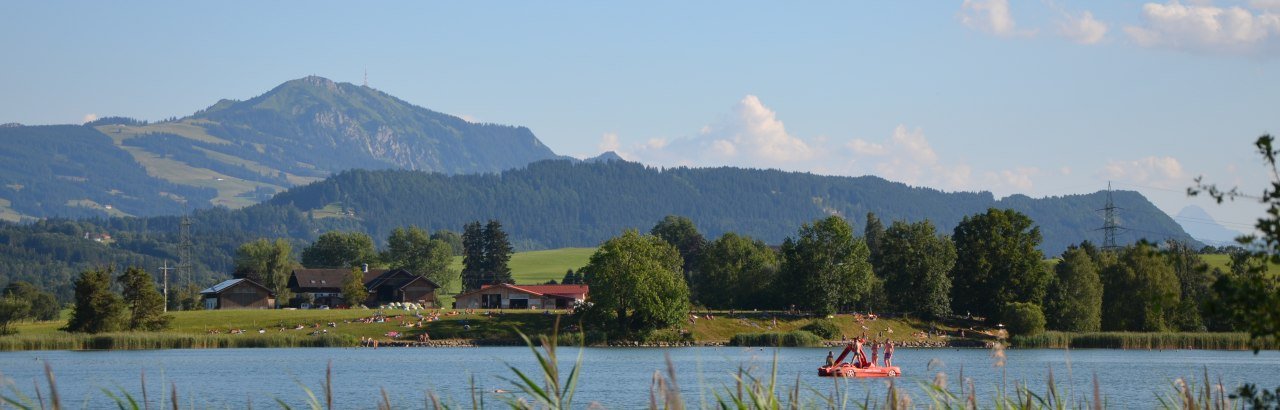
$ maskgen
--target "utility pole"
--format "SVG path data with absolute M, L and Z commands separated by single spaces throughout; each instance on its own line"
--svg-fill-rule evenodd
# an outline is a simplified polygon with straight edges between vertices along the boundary
M 1116 242 L 1116 234 L 1121 229 L 1117 221 L 1116 211 L 1121 208 L 1115 207 L 1112 197 L 1111 183 L 1108 181 L 1107 200 L 1105 207 L 1099 210 L 1104 212 L 1104 226 L 1099 229 L 1103 231 L 1103 238 L 1102 249 L 1106 251 L 1113 251 L 1119 248 Z
M 168 281 L 169 271 L 175 268 L 168 267 L 168 261 L 166 260 L 164 265 L 161 269 L 163 273 L 163 282 L 162 286 L 164 298 L 164 312 L 167 312 L 168 296 Z

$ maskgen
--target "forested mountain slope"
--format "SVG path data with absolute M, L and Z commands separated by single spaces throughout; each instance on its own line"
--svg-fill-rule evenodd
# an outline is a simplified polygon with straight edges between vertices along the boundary
M 912 187 L 875 177 L 839 177 L 766 170 L 727 168 L 692 169 L 688 168 L 658 169 L 621 161 L 586 163 L 564 161 L 545 161 L 499 174 L 449 175 L 404 171 L 346 171 L 328 179 L 282 192 L 265 205 L 296 207 L 322 223 L 324 219 L 350 220 L 379 238 L 398 226 L 412 224 L 434 229 L 456 229 L 467 221 L 495 218 L 501 220 L 512 238 L 527 248 L 593 246 L 629 227 L 646 229 L 668 213 L 690 217 L 706 235 L 713 237 L 731 231 L 756 237 L 777 245 L 802 224 L 830 214 L 843 215 L 861 229 L 866 213 L 873 212 L 884 221 L 929 219 L 948 232 L 965 216 L 985 211 L 988 207 L 1011 208 L 1027 214 L 1041 226 L 1045 240 L 1042 249 L 1053 255 L 1082 240 L 1100 241 L 1101 214 L 1095 211 L 1106 204 L 1106 192 L 1038 199 L 1017 195 L 997 200 L 989 193 L 949 193 L 927 188 Z M 1114 200 L 1123 210 L 1121 223 L 1130 234 L 1120 236 L 1123 242 L 1172 238 L 1191 240 L 1178 224 L 1136 192 L 1115 191 Z M 344 209 L 345 213 L 325 214 L 324 209 Z

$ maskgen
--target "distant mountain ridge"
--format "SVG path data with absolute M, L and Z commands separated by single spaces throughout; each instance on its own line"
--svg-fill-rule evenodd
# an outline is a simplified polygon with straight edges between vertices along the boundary
M 8 124 L 0 128 L 0 156 L 12 161 L 0 180 L 11 189 L 0 189 L 0 220 L 12 221 L 45 217 L 144 216 L 181 213 L 186 210 L 222 206 L 237 208 L 258 203 L 294 185 L 309 183 L 347 169 L 410 169 L 450 174 L 497 172 L 541 160 L 560 158 L 525 127 L 475 123 L 414 105 L 375 89 L 312 76 L 286 82 L 263 94 L 244 101 L 222 100 L 188 117 L 153 123 L 112 116 L 82 126 L 36 127 Z M 23 143 L 38 135 L 42 145 L 53 151 L 75 151 L 90 134 L 97 134 L 95 149 L 105 155 L 123 154 L 136 162 L 78 160 L 77 171 L 64 175 L 47 171 L 47 157 L 25 155 Z M 79 174 L 105 176 L 140 174 L 149 184 L 114 185 L 98 178 L 82 179 Z M 40 190 L 17 191 L 14 187 L 34 184 L 59 192 L 61 196 L 44 196 Z M 138 198 L 126 202 L 117 198 Z
M 1096 210 L 1106 203 L 1106 192 L 1038 199 L 1017 195 L 997 200 L 989 193 L 945 192 L 888 181 L 875 176 L 844 177 L 741 168 L 679 168 L 659 169 L 619 160 L 574 162 L 551 160 L 494 175 L 445 175 L 406 171 L 348 170 L 325 180 L 291 189 L 257 207 L 286 207 L 304 212 L 318 223 L 359 228 L 380 239 L 399 226 L 415 225 L 431 229 L 456 229 L 473 220 L 499 219 L 511 237 L 527 249 L 593 246 L 627 228 L 646 230 L 668 213 L 689 217 L 711 238 L 730 231 L 778 244 L 803 224 L 831 214 L 843 215 L 861 233 L 867 212 L 873 212 L 887 224 L 895 220 L 915 221 L 929 219 L 947 235 L 962 218 L 993 208 L 1011 208 L 1027 214 L 1041 227 L 1044 239 L 1042 248 L 1050 257 L 1083 240 L 1101 242 L 1102 217 Z M 1180 239 L 1195 243 L 1180 226 L 1136 191 L 1114 191 L 1116 205 L 1127 209 L 1121 216 L 1123 226 L 1138 234 L 1121 236 L 1121 241 Z M 350 214 L 334 214 L 333 209 L 346 209 Z

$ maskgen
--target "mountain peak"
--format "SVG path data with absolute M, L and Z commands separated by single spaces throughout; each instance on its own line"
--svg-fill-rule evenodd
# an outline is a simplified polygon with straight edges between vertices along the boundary
M 1206 211 L 1197 205 L 1188 205 L 1181 210 L 1175 218 L 1179 224 L 1183 226 L 1185 231 L 1193 237 L 1208 244 L 1219 245 L 1228 245 L 1235 244 L 1234 239 L 1244 233 L 1225 227 L 1218 222 Z
M 342 86 L 350 86 L 353 84 L 347 83 L 339 83 L 324 77 L 314 75 L 310 75 L 299 79 L 291 80 L 281 85 L 284 86 L 290 86 L 288 85 L 318 88 L 323 89 L 329 92 L 340 93 L 342 92 Z
M 606 151 L 595 157 L 588 158 L 583 160 L 584 162 L 593 163 L 601 162 L 620 161 L 627 161 L 614 151 Z

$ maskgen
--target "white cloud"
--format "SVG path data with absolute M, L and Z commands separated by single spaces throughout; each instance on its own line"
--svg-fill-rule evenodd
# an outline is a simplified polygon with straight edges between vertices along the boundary
M 705 127 L 700 137 L 713 140 L 717 146 L 728 144 L 736 147 L 731 155 L 738 155 L 739 151 L 753 159 L 776 163 L 808 160 L 814 154 L 806 142 L 789 134 L 781 121 L 777 119 L 776 113 L 767 107 L 755 95 L 746 95 L 733 109 L 732 114 L 718 124 Z
M 736 166 L 760 168 L 774 168 L 790 170 L 809 170 L 813 164 L 809 162 L 820 155 L 812 144 L 823 142 L 819 137 L 809 141 L 790 134 L 775 112 L 764 104 L 757 96 L 747 95 L 740 100 L 718 121 L 701 127 L 695 135 L 675 139 L 655 138 L 622 147 L 616 135 L 606 135 L 606 139 L 615 150 L 622 149 L 631 153 L 642 162 L 673 166 Z
M 90 113 L 85 115 L 84 115 L 81 120 L 81 124 L 82 124 L 97 120 L 100 117 L 96 114 L 94 113 Z
M 855 138 L 844 146 L 852 153 L 853 164 L 867 163 L 859 169 L 884 178 L 916 186 L 926 186 L 947 190 L 989 190 L 999 195 L 1014 193 L 1026 193 L 1034 188 L 1034 178 L 1041 172 L 1036 167 L 1020 167 L 1009 170 L 986 171 L 980 172 L 980 177 L 975 179 L 974 167 L 961 161 L 946 161 L 934 148 L 920 128 L 910 129 L 904 125 L 898 125 L 886 141 L 877 143 Z M 855 174 L 859 168 L 845 170 L 846 174 Z
M 986 185 L 1015 190 L 1025 193 L 1031 190 L 1034 186 L 1032 178 L 1039 173 L 1039 169 L 1035 167 L 1018 167 L 1012 170 L 1003 170 L 996 172 L 988 172 L 986 175 Z
M 1084 11 L 1077 15 L 1073 15 L 1068 13 L 1064 13 L 1063 20 L 1059 22 L 1059 33 L 1064 37 L 1079 44 L 1096 44 L 1102 41 L 1105 37 L 1108 27 L 1105 23 L 1095 19 L 1090 11 Z
M 860 155 L 881 156 L 885 155 L 887 151 L 886 147 L 882 144 L 871 143 L 861 139 L 854 139 L 845 145 L 849 148 L 856 154 Z
M 602 137 L 598 147 L 601 152 L 616 151 L 620 149 L 621 145 L 619 137 L 616 133 L 610 132 L 602 135 Z
M 627 159 L 660 166 L 730 166 L 777 169 L 852 176 L 872 174 L 894 181 L 946 190 L 989 190 L 998 194 L 1025 193 L 1033 188 L 1039 169 L 1026 167 L 1007 170 L 977 170 L 962 161 L 946 160 L 927 139 L 922 129 L 899 125 L 883 140 L 856 138 L 838 141 L 822 136 L 803 138 L 790 134 L 776 113 L 755 96 L 749 95 L 739 101 L 721 120 L 703 127 L 691 136 L 673 139 L 655 138 L 627 143 L 615 133 L 604 133 L 598 148 L 603 151 L 612 150 Z
M 970 28 L 998 36 L 1007 37 L 1030 35 L 1035 35 L 1034 31 L 1018 30 L 1007 0 L 965 0 L 962 5 L 958 17 L 964 25 Z
M 1112 160 L 1107 163 L 1098 175 L 1108 179 L 1124 181 L 1134 184 L 1166 189 L 1178 189 L 1183 188 L 1190 182 L 1190 178 L 1185 174 L 1179 161 L 1175 158 L 1166 156 L 1162 157 L 1149 156 L 1144 158 L 1126 161 Z
M 460 114 L 462 115 L 458 115 L 458 117 L 470 123 L 478 123 L 476 118 L 474 116 L 466 114 Z
M 1236 6 L 1221 8 L 1210 4 L 1198 5 L 1184 5 L 1175 0 L 1171 0 L 1166 4 L 1150 3 L 1144 4 L 1142 12 L 1144 25 L 1125 27 L 1125 31 L 1134 42 L 1141 46 L 1214 53 L 1248 53 L 1266 49 L 1280 33 L 1280 15 L 1267 11 L 1258 13 Z M 1270 6 L 1272 2 L 1257 2 L 1263 6 Z
M 1064 166 L 1059 169 L 1059 173 L 1063 176 L 1068 176 L 1072 174 L 1072 168 L 1068 166 Z
M 1259 10 L 1274 11 L 1280 11 L 1280 0 L 1251 0 L 1248 7 Z

